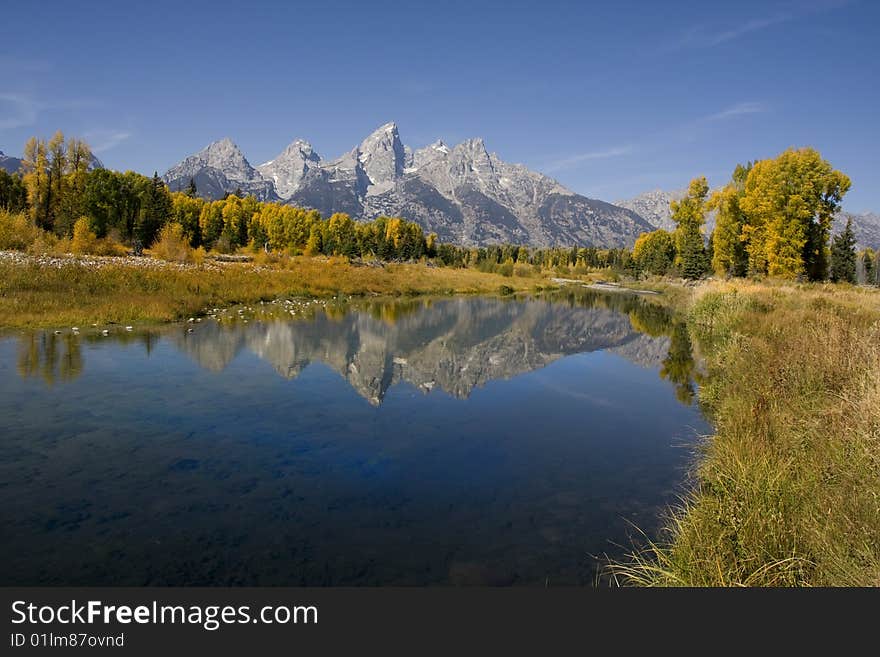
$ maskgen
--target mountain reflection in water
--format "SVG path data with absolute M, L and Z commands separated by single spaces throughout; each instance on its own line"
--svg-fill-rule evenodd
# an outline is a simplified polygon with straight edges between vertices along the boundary
M 6 585 L 202 585 L 589 584 L 595 581 L 599 555 L 620 556 L 629 548 L 634 525 L 651 534 L 663 507 L 674 500 L 689 462 L 689 448 L 707 427 L 693 401 L 697 373 L 687 331 L 658 303 L 632 295 L 567 290 L 532 298 L 458 298 L 347 302 L 294 300 L 210 311 L 209 316 L 149 331 L 96 327 L 25 333 L 0 338 L 0 576 Z
M 294 379 L 309 365 L 320 361 L 341 375 L 363 398 L 379 406 L 390 388 L 402 380 L 426 392 L 438 388 L 457 398 L 466 399 L 475 388 L 495 379 L 507 379 L 545 366 L 567 355 L 603 350 L 618 354 L 643 367 L 660 368 L 660 376 L 675 384 L 680 402 L 693 402 L 695 363 L 686 327 L 675 323 L 666 308 L 633 295 L 575 291 L 522 301 L 487 298 L 366 302 L 316 308 L 305 320 L 277 319 L 277 312 L 264 318 L 260 312 L 226 312 L 226 322 L 206 321 L 152 333 L 115 332 L 112 336 L 35 333 L 19 338 L 18 370 L 23 377 L 40 376 L 48 383 L 63 382 L 77 377 L 83 370 L 82 340 L 141 342 L 148 354 L 160 337 L 166 339 L 208 371 L 221 372 L 245 349 L 267 362 L 284 378 Z

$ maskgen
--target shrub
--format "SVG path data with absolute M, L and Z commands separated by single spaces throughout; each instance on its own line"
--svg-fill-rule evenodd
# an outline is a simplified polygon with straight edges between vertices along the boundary
M 173 222 L 165 225 L 160 231 L 156 241 L 151 248 L 151 254 L 156 258 L 167 261 L 183 263 L 196 261 L 197 257 L 189 244 L 188 238 L 184 235 L 182 226 L 178 223 Z M 202 250 L 202 259 L 205 251 Z
M 90 222 L 87 217 L 81 217 L 74 223 L 73 237 L 71 243 L 71 251 L 76 255 L 90 254 L 94 252 L 97 241 L 97 236 L 91 229 Z
M 61 240 L 51 233 L 46 231 L 39 231 L 39 233 L 33 241 L 27 246 L 26 250 L 28 254 L 38 256 L 54 254 L 61 254 L 69 252 L 69 245 L 70 241 L 67 237 Z
M 99 238 L 92 247 L 92 255 L 109 256 L 124 256 L 128 254 L 128 250 L 125 246 L 114 240 L 108 237 L 106 238 Z
M 43 231 L 34 225 L 22 213 L 11 213 L 0 209 L 0 249 L 11 250 L 25 250 L 32 244 L 40 238 Z
M 222 235 L 213 243 L 212 250 L 218 253 L 226 255 L 235 253 L 235 248 L 227 235 Z
M 254 252 L 253 262 L 258 265 L 277 265 L 288 259 L 288 255 L 274 251 L 265 251 L 261 249 Z

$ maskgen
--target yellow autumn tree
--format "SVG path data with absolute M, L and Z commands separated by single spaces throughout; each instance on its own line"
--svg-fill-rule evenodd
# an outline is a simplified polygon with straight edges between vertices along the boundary
M 48 172 L 48 159 L 45 141 L 32 136 L 25 145 L 23 157 L 24 184 L 27 190 L 29 213 L 34 224 L 44 229 L 51 229 L 48 201 L 49 197 Z
M 385 235 L 385 239 L 393 245 L 395 249 L 399 247 L 403 234 L 404 228 L 402 219 L 398 218 L 389 218 L 386 224 Z
M 834 168 L 813 148 L 787 149 L 776 158 L 758 161 L 748 174 L 740 204 L 746 219 L 742 231 L 750 271 L 788 278 L 805 275 L 812 280 L 820 280 L 827 276 L 829 254 L 828 241 L 832 219 L 851 183 L 849 177 Z
M 713 252 L 711 267 L 719 275 L 744 276 L 748 269 L 748 257 L 743 240 L 743 227 L 745 223 L 745 216 L 741 206 L 741 200 L 744 193 L 746 180 L 752 164 L 745 165 L 737 165 L 731 180 L 724 188 L 715 192 L 708 201 L 707 209 L 716 211 L 716 223 L 712 238 Z
M 646 233 L 642 233 L 637 239 L 633 248 L 633 257 L 640 270 L 653 274 L 660 275 L 666 274 L 673 264 L 676 253 L 675 242 L 672 234 L 661 229 Z
M 73 235 L 71 243 L 71 249 L 73 253 L 78 255 L 89 254 L 94 251 L 97 240 L 97 236 L 91 229 L 90 220 L 86 217 L 81 217 L 75 223 L 73 229 Z

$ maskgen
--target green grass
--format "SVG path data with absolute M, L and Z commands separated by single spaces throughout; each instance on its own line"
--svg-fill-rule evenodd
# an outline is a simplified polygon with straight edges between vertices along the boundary
M 544 280 L 501 276 L 465 269 L 431 267 L 421 264 L 403 264 L 380 267 L 356 266 L 341 259 L 299 257 L 287 260 L 281 267 L 255 266 L 249 263 L 218 266 L 180 268 L 173 266 L 149 268 L 120 264 L 105 265 L 100 268 L 79 264 L 74 258 L 60 267 L 41 266 L 35 263 L 0 262 L 0 328 L 29 328 L 118 323 L 174 321 L 198 313 L 202 308 L 296 296 L 326 297 L 336 295 L 401 296 L 484 293 L 497 294 L 503 285 L 518 291 L 532 289 Z
M 610 576 L 619 584 L 709 586 L 880 586 L 880 292 L 834 285 L 710 284 L 692 293 L 688 313 L 689 330 L 705 359 L 709 375 L 699 394 L 717 432 L 702 445 L 692 489 L 670 513 L 664 535 L 626 561 L 609 567 Z

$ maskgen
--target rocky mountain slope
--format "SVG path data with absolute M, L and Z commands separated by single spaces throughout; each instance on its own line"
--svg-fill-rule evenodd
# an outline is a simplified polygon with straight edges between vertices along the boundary
M 508 164 L 487 149 L 482 139 L 471 139 L 451 147 L 439 141 L 415 151 L 403 145 L 395 123 L 387 123 L 376 130 L 352 150 L 333 160 L 323 160 L 308 142 L 298 138 L 272 160 L 253 168 L 236 146 L 227 139 L 214 143 L 169 170 L 163 177 L 172 189 L 184 189 L 192 177 L 201 195 L 213 199 L 239 188 L 246 193 L 299 206 L 315 208 L 325 215 L 343 211 L 358 219 L 370 219 L 380 215 L 395 215 L 419 222 L 427 231 L 436 232 L 441 240 L 467 245 L 508 242 L 542 245 L 569 245 L 624 246 L 632 243 L 638 234 L 652 227 L 634 211 L 576 194 L 554 180 L 517 164 Z
M 871 212 L 861 213 L 852 213 L 844 211 L 836 214 L 832 228 L 832 233 L 836 234 L 840 232 L 844 229 L 847 218 L 851 219 L 858 249 L 869 247 L 876 250 L 880 248 L 880 214 Z
M 671 219 L 671 212 L 670 205 L 671 201 L 682 199 L 686 193 L 685 189 L 670 191 L 655 189 L 629 199 L 615 201 L 616 205 L 632 210 L 638 214 L 655 228 L 671 231 L 675 229 L 675 224 Z
M 18 171 L 22 163 L 21 159 L 7 155 L 0 151 L 0 168 L 10 173 Z
M 180 163 L 167 171 L 163 178 L 173 192 L 186 189 L 192 178 L 203 197 L 215 199 L 239 190 L 243 193 L 256 196 L 261 200 L 276 200 L 272 182 L 263 179 L 260 173 L 251 166 L 238 147 L 228 137 L 211 144 L 197 153 L 188 157 Z

